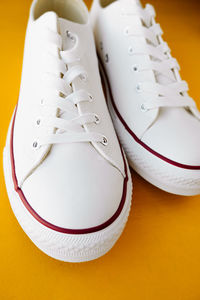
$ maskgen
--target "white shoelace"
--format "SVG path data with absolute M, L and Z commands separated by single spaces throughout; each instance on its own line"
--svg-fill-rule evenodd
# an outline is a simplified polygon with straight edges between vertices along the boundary
M 180 68 L 176 60 L 170 55 L 170 49 L 167 44 L 162 38 L 162 30 L 155 20 L 155 11 L 152 5 L 147 4 L 145 9 L 138 7 L 139 13 L 144 24 L 142 25 L 132 27 L 130 26 L 126 28 L 124 33 L 129 37 L 133 36 L 136 37 L 144 37 L 149 42 L 144 45 L 136 45 L 129 47 L 129 55 L 147 55 L 151 57 L 151 63 L 146 63 L 144 62 L 138 66 L 133 67 L 134 71 L 140 72 L 149 70 L 153 70 L 155 73 L 166 77 L 170 83 L 165 85 L 160 83 L 159 81 L 155 82 L 143 82 L 138 84 L 136 88 L 138 92 L 145 92 L 153 95 L 154 100 L 148 101 L 143 106 L 143 110 L 149 110 L 164 107 L 191 107 L 196 108 L 196 105 L 193 99 L 187 95 L 188 86 L 185 81 L 181 80 L 179 72 Z M 133 15 L 132 13 L 128 12 L 123 15 Z
M 40 136 L 34 144 L 33 147 L 38 148 L 43 145 L 47 145 L 67 143 L 84 142 L 93 142 L 102 143 L 103 145 L 107 145 L 107 138 L 100 133 L 92 132 L 88 132 L 84 125 L 92 123 L 99 124 L 99 117 L 94 113 L 89 113 L 81 115 L 78 110 L 77 105 L 82 102 L 91 102 L 95 99 L 84 89 L 73 91 L 72 85 L 74 80 L 78 78 L 86 79 L 88 75 L 84 69 L 79 63 L 80 59 L 76 56 L 76 50 L 71 50 L 62 51 L 62 38 L 59 34 L 47 29 L 44 34 L 48 35 L 49 47 L 56 47 L 59 52 L 59 56 L 49 52 L 47 59 L 49 65 L 53 72 L 48 72 L 44 74 L 43 81 L 46 87 L 46 94 L 40 103 L 49 107 L 52 106 L 56 108 L 59 113 L 57 117 L 49 117 L 42 120 L 48 128 L 52 128 L 52 134 Z M 69 120 L 61 117 L 66 113 L 72 117 Z M 40 119 L 38 119 L 37 124 L 40 125 Z M 67 68 L 71 64 L 73 64 L 71 68 Z M 56 74 L 63 74 L 58 77 Z

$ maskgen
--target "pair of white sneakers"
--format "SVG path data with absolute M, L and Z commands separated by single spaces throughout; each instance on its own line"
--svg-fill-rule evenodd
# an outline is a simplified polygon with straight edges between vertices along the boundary
M 124 149 L 130 164 L 139 174 L 153 184 L 169 192 L 182 195 L 194 195 L 200 193 L 200 114 L 194 102 L 188 95 L 188 84 L 180 79 L 178 62 L 171 56 L 169 47 L 162 39 L 162 30 L 155 20 L 155 10 L 148 4 L 144 9 L 138 0 L 94 0 L 90 17 L 87 9 L 82 0 L 36 0 L 32 3 L 26 38 L 22 79 L 19 100 L 10 125 L 4 155 L 4 171 L 8 193 L 12 208 L 21 226 L 33 242 L 44 252 L 52 257 L 63 261 L 74 262 L 88 261 L 100 257 L 112 248 L 122 232 L 128 218 L 132 196 L 132 181 Z M 97 49 L 102 75 L 103 91 L 98 66 Z M 107 108 L 106 101 L 122 148 L 119 143 Z M 93 30 L 96 41 L 96 49 L 93 34 Z

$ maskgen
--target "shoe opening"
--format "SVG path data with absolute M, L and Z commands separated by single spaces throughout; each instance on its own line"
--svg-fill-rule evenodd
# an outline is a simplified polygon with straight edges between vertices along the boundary
M 118 0 L 100 0 L 100 4 L 103 8 L 107 6 L 116 1 Z
M 63 18 L 76 23 L 82 24 L 86 24 L 88 20 L 88 17 L 86 8 L 82 1 L 78 0 L 37 0 L 35 4 L 33 16 L 35 20 L 39 18 L 40 16 L 49 11 L 51 11 L 55 12 L 58 16 L 58 17 Z

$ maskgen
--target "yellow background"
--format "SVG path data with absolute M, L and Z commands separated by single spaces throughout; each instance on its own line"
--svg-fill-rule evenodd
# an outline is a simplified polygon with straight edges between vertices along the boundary
M 200 196 L 186 198 L 168 194 L 150 185 L 133 172 L 134 188 L 134 194 L 132 211 L 125 231 L 116 246 L 105 256 L 95 261 L 81 264 L 71 264 L 59 262 L 48 257 L 38 250 L 28 239 L 16 221 L 10 207 L 6 192 L 1 163 L 0 176 L 0 283 L 0 300 L 15 299 L 45 299 L 51 300 L 70 299 L 93 300 L 104 299 L 165 300 L 200 300 Z M 7 129 L 12 113 L 18 97 L 21 72 L 24 38 L 30 3 L 30 0 L 0 0 L 0 54 L 1 60 L 0 81 L 1 85 L 0 118 L 0 148 L 2 152 L 5 141 Z M 200 103 L 199 93 L 200 89 L 199 77 L 200 71 L 200 21 L 199 17 L 200 1 L 188 0 L 173 0 L 169 1 L 157 0 L 151 0 L 156 6 L 158 18 L 165 32 L 165 38 L 173 50 L 173 55 L 177 57 L 182 67 L 183 78 L 189 82 L 192 96 Z

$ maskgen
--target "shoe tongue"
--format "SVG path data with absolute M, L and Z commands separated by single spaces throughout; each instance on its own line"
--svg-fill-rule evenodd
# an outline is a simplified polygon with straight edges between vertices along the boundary
M 62 49 L 63 51 L 67 51 L 73 49 L 75 44 L 74 36 L 77 35 L 75 36 L 81 37 L 84 32 L 86 29 L 84 25 L 70 21 L 66 19 L 62 18 L 58 18 L 58 31 L 62 38 Z M 62 113 L 62 119 L 69 120 L 71 120 L 72 116 L 71 113 L 69 113 L 65 111 L 65 112 Z M 81 126 L 82 125 L 76 124 L 73 126 L 73 130 L 79 132 L 83 130 Z
M 60 34 L 62 38 L 63 44 L 63 51 L 65 51 L 70 49 L 74 46 L 74 42 L 73 35 L 79 35 L 83 34 L 83 30 L 84 25 L 79 24 L 62 18 L 58 18 L 58 29 Z
M 138 6 L 142 7 L 142 5 L 140 1 L 141 0 L 119 0 L 115 2 L 120 2 L 120 4 L 123 8 L 123 6 L 128 7 L 126 6 L 132 7 L 130 6 L 134 7 L 133 6 L 137 7 Z
M 56 13 L 52 11 L 50 11 L 45 13 L 37 19 L 37 22 L 42 25 L 46 27 L 55 32 L 59 31 L 58 30 L 58 17 Z
M 67 20 L 68 19 L 59 18 L 55 12 L 51 11 L 44 13 L 42 16 L 37 19 L 37 23 L 55 32 L 57 32 L 61 35 L 63 43 L 63 51 L 68 50 L 72 48 L 74 46 L 73 39 L 72 39 L 68 37 L 67 39 L 67 32 L 74 34 L 79 35 L 80 32 L 83 32 L 83 25 Z

